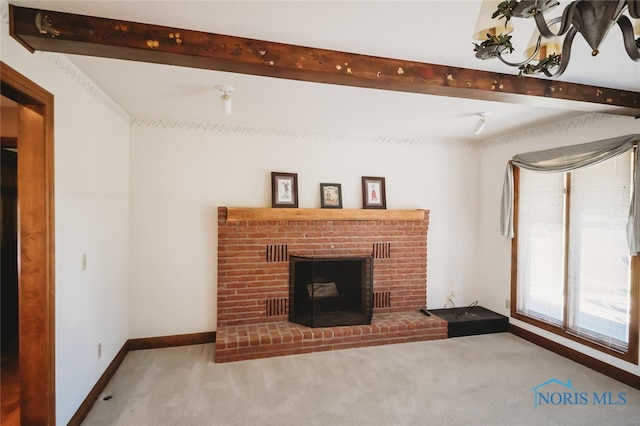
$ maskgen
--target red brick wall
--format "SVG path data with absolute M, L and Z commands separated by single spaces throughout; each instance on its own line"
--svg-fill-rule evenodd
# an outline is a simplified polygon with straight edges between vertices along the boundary
M 374 259 L 374 293 L 390 291 L 390 306 L 374 308 L 374 313 L 412 311 L 426 306 L 427 251 L 428 211 L 425 211 L 425 219 L 413 221 L 399 220 L 315 220 L 249 221 L 227 222 L 227 207 L 218 207 L 218 327 L 286 320 L 288 315 L 267 316 L 266 306 L 268 299 L 289 297 L 289 258 L 276 261 L 267 261 L 267 246 L 286 244 L 288 255 L 323 256 L 358 256 L 371 254 L 375 243 L 389 243 L 388 257 L 383 249 L 383 257 Z

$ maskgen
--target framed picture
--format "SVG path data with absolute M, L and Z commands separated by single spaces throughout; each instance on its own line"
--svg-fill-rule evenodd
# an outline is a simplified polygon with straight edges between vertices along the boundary
M 363 208 L 366 209 L 386 209 L 386 202 L 385 181 L 385 177 L 362 177 L 362 186 Z
M 342 203 L 341 184 L 333 183 L 320 183 L 321 208 L 335 208 L 339 209 L 342 208 Z
M 287 208 L 298 208 L 298 189 L 297 174 L 291 173 L 271 172 L 272 188 L 272 207 Z

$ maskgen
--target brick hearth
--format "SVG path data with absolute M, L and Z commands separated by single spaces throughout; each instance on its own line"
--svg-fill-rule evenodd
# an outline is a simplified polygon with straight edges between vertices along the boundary
M 218 322 L 215 359 L 219 362 L 337 349 L 446 338 L 447 334 L 446 321 L 421 314 L 419 308 L 426 306 L 427 250 L 427 236 L 430 213 L 426 210 L 273 209 L 219 207 L 218 212 Z M 371 325 L 312 328 L 288 322 L 289 294 L 289 255 L 332 257 L 374 255 L 373 318 Z
M 311 328 L 286 321 L 223 327 L 217 333 L 215 347 L 215 362 L 226 362 L 314 352 L 430 340 L 447 338 L 447 322 L 435 316 L 428 317 L 419 312 L 408 312 L 404 313 L 393 313 L 375 314 L 370 325 Z

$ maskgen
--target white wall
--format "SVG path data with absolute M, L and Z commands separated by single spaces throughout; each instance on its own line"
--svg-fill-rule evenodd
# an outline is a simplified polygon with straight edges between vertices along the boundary
M 510 299 L 510 280 L 511 240 L 500 236 L 499 225 L 501 193 L 505 166 L 514 154 L 594 141 L 623 135 L 640 133 L 640 121 L 630 117 L 615 116 L 598 114 L 591 114 L 538 128 L 520 134 L 485 142 L 481 154 L 481 187 L 482 199 L 480 207 L 479 265 L 477 281 L 472 292 L 485 301 L 483 306 L 508 316 L 510 311 L 505 308 L 505 299 Z M 512 318 L 511 323 L 554 341 L 631 372 L 640 376 L 640 367 L 618 359 Z
M 57 425 L 67 423 L 129 336 L 128 302 L 129 184 L 129 130 L 128 117 L 66 59 L 54 54 L 30 53 L 9 36 L 7 21 L 2 19 L 1 60 L 54 95 L 55 191 L 55 288 L 56 401 Z M 82 253 L 87 253 L 87 269 L 83 271 L 81 265 Z M 102 342 L 102 357 L 98 360 L 97 345 Z M 2 2 L 2 16 L 6 17 L 6 3 Z
M 320 208 L 319 182 L 342 183 L 344 209 L 361 208 L 361 176 L 382 176 L 386 178 L 388 209 L 431 209 L 428 254 L 428 304 L 430 308 L 443 308 L 449 286 L 456 286 L 461 300 L 466 287 L 475 277 L 475 244 L 478 197 L 478 148 L 468 145 L 427 143 L 411 145 L 383 143 L 337 135 L 316 135 L 312 132 L 296 132 L 140 119 L 133 122 L 131 129 L 131 288 L 130 298 L 132 338 L 211 331 L 216 329 L 217 265 L 217 207 L 271 207 L 270 171 L 298 173 L 300 207 Z

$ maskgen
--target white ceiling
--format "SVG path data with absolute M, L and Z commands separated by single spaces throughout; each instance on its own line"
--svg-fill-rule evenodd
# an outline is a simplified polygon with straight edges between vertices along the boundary
M 520 105 L 329 85 L 119 60 L 66 55 L 84 72 L 132 116 L 137 117 L 216 122 L 262 126 L 442 140 L 491 138 L 585 113 L 582 111 L 560 110 Z M 118 1 L 114 0 L 68 1 L 33 1 L 9 0 L 15 5 L 140 22 L 355 53 L 516 74 L 517 69 L 507 67 L 498 61 L 482 61 L 475 59 L 471 40 L 481 1 L 268 1 Z M 619 29 L 613 28 L 602 46 L 600 55 L 594 58 L 581 36 L 576 37 L 569 67 L 560 80 L 640 92 L 640 62 L 634 62 L 625 54 Z M 218 92 L 212 86 L 227 83 L 236 88 L 232 95 L 233 113 L 230 117 L 223 114 Z M 518 19 L 514 36 L 516 49 L 529 39 L 533 23 Z M 472 129 L 480 112 L 491 112 L 486 130 L 479 136 L 473 136 Z M 597 106 L 584 105 L 586 109 L 599 110 Z

